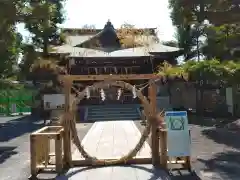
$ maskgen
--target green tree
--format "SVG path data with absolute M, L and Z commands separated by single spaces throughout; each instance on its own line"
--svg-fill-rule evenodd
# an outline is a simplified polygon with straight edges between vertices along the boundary
M 209 1 L 205 0 L 169 0 L 171 11 L 171 16 L 173 23 L 177 28 L 178 40 L 180 45 L 185 51 L 187 55 L 192 52 L 197 52 L 198 56 L 202 53 L 208 58 L 218 57 L 221 60 L 225 60 L 230 58 L 239 58 L 235 57 L 240 53 L 236 53 L 236 48 L 234 49 L 239 41 L 239 27 L 238 23 L 240 15 L 240 1 L 220 0 Z M 209 20 L 211 26 L 207 27 L 203 25 L 204 20 Z M 201 45 L 202 41 L 201 40 L 201 36 L 205 36 L 204 41 L 205 41 L 204 45 Z M 189 57 L 185 55 L 185 60 Z
M 26 12 L 25 25 L 29 32 L 33 34 L 33 39 L 32 37 L 33 42 L 37 47 L 42 49 L 43 53 L 43 56 L 47 57 L 49 50 L 49 45 L 52 44 L 59 44 L 60 42 L 60 33 L 58 28 L 57 25 L 62 23 L 64 21 L 63 8 L 63 4 L 64 0 L 41 0 L 39 1 L 31 1 L 29 2 L 29 6 Z
M 16 26 L 15 28 L 16 23 L 20 21 L 22 18 L 22 9 L 24 1 L 11 0 L 7 1 L 6 2 L 5 0 L 0 2 L 0 23 L 1 21 L 0 28 L 0 64 L 1 62 L 0 69 L 0 79 L 5 79 L 10 77 L 14 75 L 16 71 L 16 67 L 21 50 L 21 46 L 22 38 L 20 34 L 16 32 Z
M 181 48 L 185 51 L 183 53 L 185 61 L 189 60 L 195 56 L 197 52 L 192 48 L 196 46 L 197 46 L 198 41 L 196 41 L 196 37 L 195 37 L 197 29 L 193 29 L 192 26 L 193 23 L 196 19 L 192 11 L 191 6 L 185 4 L 186 2 L 187 1 L 173 0 L 169 0 L 169 6 L 171 10 L 171 17 L 173 25 L 177 28 L 176 36 L 178 43 L 179 48 Z
M 25 79 L 25 80 L 30 78 L 31 70 L 30 72 L 31 67 L 38 59 L 38 53 L 36 51 L 34 46 L 30 44 L 23 44 L 22 46 L 22 50 L 23 56 L 19 65 L 20 69 L 19 78 L 21 79 Z
M 207 39 L 205 44 L 203 48 L 203 52 L 205 56 L 209 59 L 214 58 L 220 59 L 222 61 L 231 59 L 238 60 L 240 59 L 239 51 L 238 47 L 240 46 L 240 27 L 237 25 L 233 24 L 229 25 L 225 24 L 226 25 L 216 26 L 210 26 L 207 30 Z

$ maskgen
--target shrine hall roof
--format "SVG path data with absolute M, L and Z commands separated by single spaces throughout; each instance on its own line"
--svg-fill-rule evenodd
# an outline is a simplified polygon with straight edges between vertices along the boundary
M 86 29 L 79 30 L 81 29 L 62 29 L 66 37 L 64 45 L 52 47 L 53 51 L 50 53 L 57 54 L 67 54 L 71 57 L 133 57 L 150 56 L 157 53 L 177 53 L 181 51 L 181 49 L 164 45 L 159 42 L 154 28 L 136 29 L 135 28 L 127 29 L 127 31 L 124 31 L 124 36 L 128 37 L 130 35 L 126 34 L 130 31 L 134 31 L 135 34 L 133 38 L 139 42 L 141 41 L 143 45 L 139 45 L 136 47 L 130 47 L 126 48 L 119 39 L 119 32 L 123 31 L 123 29 L 114 29 L 114 28 L 110 21 L 108 21 L 105 26 L 102 30 L 98 29 L 94 30 Z M 100 41 L 101 47 L 93 43 L 97 41 Z M 145 31 L 149 32 L 148 35 L 144 34 Z
M 152 45 L 145 47 L 140 47 L 123 49 L 110 52 L 107 52 L 99 50 L 85 48 L 73 47 L 69 45 L 64 45 L 53 48 L 54 50 L 55 51 L 51 53 L 69 54 L 70 57 L 133 57 L 150 56 L 154 54 L 155 53 L 178 52 L 179 50 L 179 48 L 171 47 L 163 45 L 159 43 L 157 44 Z

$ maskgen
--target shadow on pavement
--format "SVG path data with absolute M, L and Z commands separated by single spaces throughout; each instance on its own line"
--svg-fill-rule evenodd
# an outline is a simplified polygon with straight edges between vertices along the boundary
M 200 159 L 197 160 L 205 164 L 206 169 L 204 170 L 216 172 L 221 175 L 224 179 L 238 179 L 240 175 L 240 152 L 226 151 L 228 152 L 215 154 L 213 158 L 208 160 Z
M 2 146 L 4 147 L 0 146 L 0 164 L 4 163 L 5 161 L 13 155 L 17 154 L 18 152 L 14 150 L 18 147 Z
M 207 138 L 211 139 L 217 143 L 220 144 L 224 144 L 231 147 L 238 149 L 240 149 L 240 141 L 239 143 L 240 132 L 238 131 L 232 131 L 225 128 L 213 128 L 211 129 L 207 129 L 203 130 L 202 134 L 206 136 Z
M 6 120 L 2 124 L 0 116 L 0 142 L 5 142 L 11 140 L 24 134 L 32 132 L 42 127 L 44 125 L 36 121 L 39 119 L 32 116 L 23 116 L 25 117 L 21 117 L 13 119 L 12 117 L 2 117 Z
M 235 121 L 237 119 L 232 117 L 222 118 L 206 117 L 202 117 L 194 115 L 189 115 L 188 118 L 190 124 L 202 126 L 209 127 L 223 127 L 227 124 Z
M 188 172 L 180 170 L 179 171 L 175 171 L 170 173 L 171 180 L 201 180 L 201 178 L 194 172 Z
M 167 172 L 160 168 L 155 168 L 150 165 L 131 165 L 129 166 L 112 166 L 113 168 L 117 167 L 116 168 L 120 167 L 122 173 L 130 173 L 129 176 L 129 177 L 133 177 L 131 176 L 131 172 L 139 171 L 143 176 L 142 179 L 140 176 L 140 179 L 157 180 L 169 180 L 171 179 Z M 84 180 L 88 178 L 83 175 L 82 176 L 79 174 L 86 172 L 84 171 L 88 171 L 96 169 L 103 169 L 103 172 L 99 174 L 106 172 L 110 172 L 105 170 L 107 169 L 104 169 L 108 167 L 96 167 L 98 168 L 90 167 L 83 167 L 81 168 L 75 168 L 71 170 L 65 175 L 63 175 L 56 177 L 56 180 L 65 180 L 72 179 L 80 177 L 85 177 L 85 179 L 83 178 L 83 180 Z M 123 180 L 124 179 L 127 177 L 126 174 L 121 174 L 120 175 L 119 172 L 115 175 L 120 177 L 115 177 L 120 180 L 122 177 L 121 175 L 123 175 Z M 108 180 L 109 176 L 109 174 L 106 174 L 106 180 Z M 131 169 L 132 167 L 133 171 L 129 170 L 130 167 Z M 127 169 L 125 172 L 124 168 L 128 168 Z M 97 176 L 98 174 L 96 174 L 96 178 Z M 94 173 L 94 172 L 95 171 L 91 172 Z

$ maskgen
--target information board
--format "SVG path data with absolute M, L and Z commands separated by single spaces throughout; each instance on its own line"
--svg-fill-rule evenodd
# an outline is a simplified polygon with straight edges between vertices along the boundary
M 190 139 L 188 123 L 187 112 L 185 111 L 169 111 L 165 112 L 165 122 L 167 127 L 168 133 L 167 137 L 168 155 L 169 156 L 173 157 L 190 156 Z
M 65 103 L 65 98 L 64 94 L 46 94 L 43 96 L 44 102 L 44 109 L 54 109 L 63 108 Z

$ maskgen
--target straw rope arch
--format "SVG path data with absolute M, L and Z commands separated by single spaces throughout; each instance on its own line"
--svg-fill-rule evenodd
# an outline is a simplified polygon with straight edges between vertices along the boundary
M 145 114 L 148 122 L 143 132 L 141 137 L 135 147 L 127 154 L 117 160 L 99 160 L 95 157 L 92 156 L 86 152 L 79 139 L 77 132 L 75 119 L 73 118 L 73 114 L 76 110 L 76 107 L 79 102 L 84 98 L 85 98 L 86 93 L 89 89 L 89 91 L 100 89 L 108 88 L 111 86 L 120 87 L 131 91 L 135 87 L 134 86 L 126 82 L 122 81 L 102 81 L 104 82 L 99 82 L 95 83 L 91 86 L 86 87 L 83 91 L 79 91 L 75 89 L 77 96 L 74 100 L 71 105 L 73 107 L 71 112 L 72 116 L 71 118 L 66 118 L 66 119 L 65 123 L 69 123 L 70 128 L 72 135 L 72 140 L 83 157 L 91 161 L 93 166 L 94 165 L 101 164 L 108 165 L 112 165 L 120 163 L 123 163 L 130 159 L 131 159 L 136 156 L 137 152 L 139 152 L 142 147 L 147 139 L 150 133 L 151 127 L 151 120 L 155 118 L 153 118 L 153 113 L 151 109 L 150 104 L 147 99 L 142 93 L 142 92 L 136 89 L 136 93 L 137 97 L 141 100 L 142 106 L 143 104 Z

